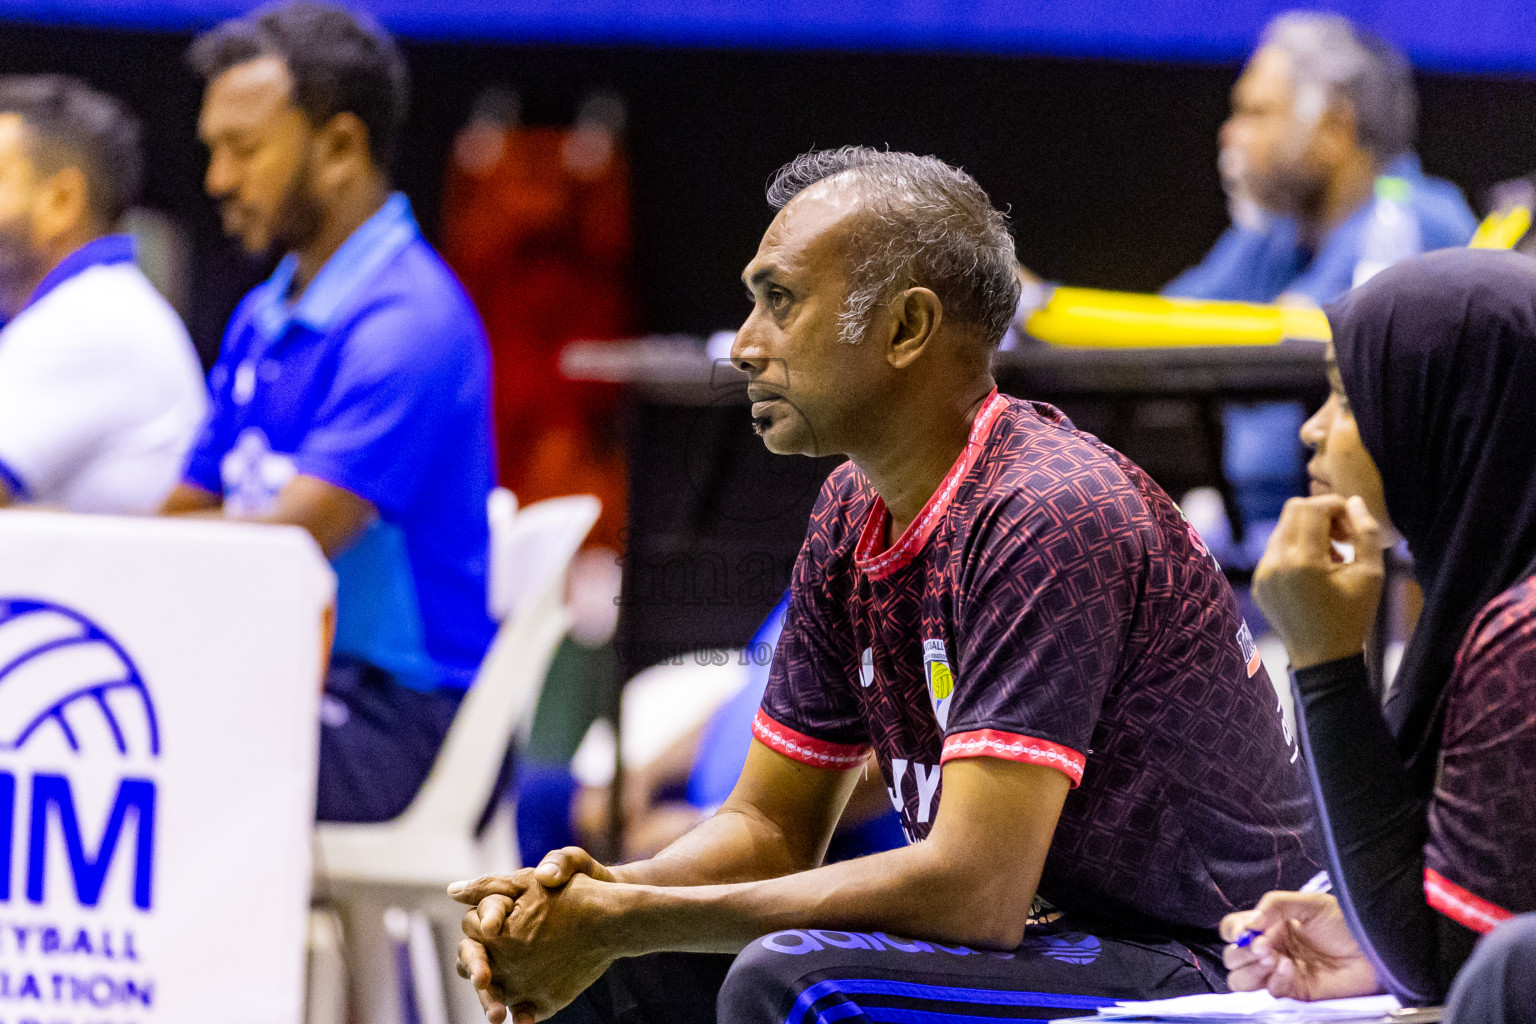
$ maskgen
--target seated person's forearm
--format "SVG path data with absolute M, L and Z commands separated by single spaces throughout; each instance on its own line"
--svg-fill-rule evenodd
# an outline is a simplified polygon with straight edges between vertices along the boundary
M 220 496 L 197 486 L 184 482 L 175 487 L 162 505 L 159 514 L 167 516 L 177 516 L 203 514 L 219 511 L 221 503 Z
M 944 768 L 945 801 L 928 837 L 919 844 L 819 868 L 835 821 L 858 778 L 855 770 L 837 777 L 836 814 L 800 819 L 772 806 L 777 791 L 792 789 L 799 767 L 755 743 L 737 790 L 718 816 L 672 846 L 647 867 L 636 865 L 617 876 L 625 885 L 594 887 L 620 957 L 655 951 L 732 950 L 769 931 L 805 927 L 882 931 L 983 948 L 1013 948 L 1021 939 L 1070 780 L 1054 769 L 984 758 L 959 758 Z
M 837 820 L 857 782 L 857 771 L 823 772 L 810 769 L 772 752 L 754 741 L 735 789 L 718 812 L 647 861 L 626 865 L 614 873 L 616 878 L 629 883 L 669 886 L 694 886 L 766 879 L 820 865 Z
M 327 558 L 334 558 L 357 540 L 379 515 L 373 504 L 350 491 L 319 478 L 300 473 L 288 482 L 279 493 L 272 508 L 254 520 L 277 525 L 301 526 L 313 536 Z
M 278 494 L 271 507 L 262 513 L 240 516 L 246 522 L 299 526 L 307 530 L 320 546 L 327 558 L 333 558 L 355 541 L 377 517 L 377 510 L 371 503 L 351 492 L 318 478 L 300 474 L 289 481 Z M 161 508 L 161 515 L 201 516 L 223 516 L 221 496 L 192 484 L 182 483 L 172 493 Z
M 752 881 L 776 877 L 819 864 L 819 855 L 814 861 L 793 850 L 780 830 L 761 816 L 748 809 L 734 808 L 728 805 L 649 859 L 612 868 L 611 872 L 618 881 L 635 885 L 686 887 Z
M 598 883 L 580 879 L 602 903 L 615 956 L 633 956 L 662 951 L 735 952 L 758 936 L 781 930 L 806 927 L 885 932 L 980 948 L 1011 949 L 1021 941 L 1038 877 L 1020 878 L 997 872 L 983 872 L 925 843 L 777 878 L 735 884 L 680 887 Z
M 1389 733 L 1369 693 L 1364 659 L 1356 656 L 1296 671 L 1298 715 L 1312 773 L 1331 836 L 1330 855 L 1347 920 L 1360 930 L 1382 981 L 1400 997 L 1425 1000 L 1444 993 L 1436 976 L 1437 917 L 1423 897 L 1423 846 L 1427 832 L 1425 806 L 1413 793 Z

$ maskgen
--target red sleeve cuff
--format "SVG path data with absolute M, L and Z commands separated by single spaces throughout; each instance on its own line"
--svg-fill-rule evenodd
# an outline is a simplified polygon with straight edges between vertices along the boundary
M 941 764 L 957 758 L 976 757 L 990 757 L 1054 768 L 1066 774 L 1075 789 L 1082 781 L 1086 758 L 1075 750 L 1052 742 L 1023 735 L 987 729 L 951 734 L 946 738 L 942 749 Z
M 1477 896 L 1447 879 L 1432 869 L 1426 868 L 1424 874 L 1424 889 L 1427 901 L 1431 907 L 1467 928 L 1485 935 L 1499 924 L 1514 915 L 1510 912 Z
M 845 769 L 861 766 L 871 749 L 868 744 L 839 744 L 810 737 L 780 724 L 759 709 L 751 726 L 754 737 L 776 752 L 799 762 L 818 768 Z

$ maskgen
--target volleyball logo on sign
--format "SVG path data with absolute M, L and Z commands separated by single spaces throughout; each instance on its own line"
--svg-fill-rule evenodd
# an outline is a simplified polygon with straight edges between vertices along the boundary
M 57 735 L 72 752 L 102 753 L 113 749 L 123 755 L 159 755 L 160 736 L 153 703 L 141 675 L 121 645 L 81 614 L 53 603 L 22 599 L 0 599 L 0 752 L 19 749 L 49 733 Z
M 161 756 L 161 738 L 155 707 L 141 674 L 122 646 L 86 616 L 55 603 L 27 598 L 0 598 L 0 865 L 24 866 L 26 899 L 37 905 L 46 901 L 50 856 L 64 855 L 78 904 L 93 907 L 99 903 L 114 857 L 121 848 L 131 863 L 131 899 L 140 910 L 151 909 L 156 796 L 155 781 L 132 774 L 132 768 Z M 103 823 L 81 820 L 79 793 L 101 789 L 103 757 L 123 766 L 106 771 L 107 794 L 115 792 Z M 15 761 L 36 764 L 40 756 L 52 767 L 62 763 L 72 768 L 17 772 Z M 0 872 L 0 905 L 13 898 L 10 872 Z M 133 824 L 134 843 L 123 841 Z M 19 851 L 17 841 L 23 833 L 27 839 Z

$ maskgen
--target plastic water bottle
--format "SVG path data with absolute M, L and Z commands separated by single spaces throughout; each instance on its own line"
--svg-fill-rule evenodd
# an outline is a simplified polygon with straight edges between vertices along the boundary
M 1422 237 L 1417 217 L 1409 205 L 1412 186 L 1405 178 L 1392 176 L 1377 177 L 1370 219 L 1362 234 L 1359 256 L 1353 276 L 1353 285 L 1358 286 L 1392 264 L 1422 253 Z

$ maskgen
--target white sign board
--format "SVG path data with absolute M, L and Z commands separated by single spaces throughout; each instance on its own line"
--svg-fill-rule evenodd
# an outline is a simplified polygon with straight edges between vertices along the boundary
M 325 611 L 335 580 L 313 541 L 302 530 L 201 521 L 110 518 L 0 511 L 0 1024 L 295 1024 L 301 1017 Z

